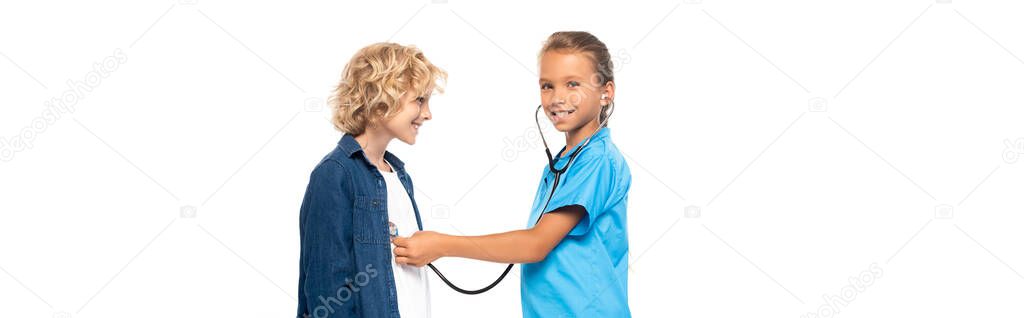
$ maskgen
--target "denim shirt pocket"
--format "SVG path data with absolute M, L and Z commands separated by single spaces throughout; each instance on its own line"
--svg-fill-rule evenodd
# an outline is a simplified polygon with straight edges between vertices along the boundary
M 354 220 L 354 236 L 357 243 L 368 244 L 390 244 L 390 239 L 388 233 L 386 205 L 382 199 L 366 196 L 356 196 L 354 202 L 353 218 Z

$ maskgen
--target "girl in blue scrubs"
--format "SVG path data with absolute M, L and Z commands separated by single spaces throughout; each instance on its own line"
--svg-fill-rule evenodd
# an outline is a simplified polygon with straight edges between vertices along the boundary
M 606 120 L 615 95 L 611 58 L 605 44 L 587 32 L 557 32 L 550 36 L 541 51 L 539 88 L 544 112 L 558 130 L 565 133 L 566 145 L 555 157 L 555 168 L 565 167 L 576 148 L 583 147 L 568 169 L 558 180 L 558 187 L 552 192 L 556 175 L 545 165 L 526 229 L 482 236 L 456 236 L 426 231 L 418 232 L 409 238 L 395 237 L 395 259 L 397 263 L 423 266 L 441 257 L 460 257 L 507 263 L 523 263 L 521 286 L 524 317 L 629 317 L 627 285 L 628 271 L 627 199 L 631 181 L 630 171 L 618 148 L 614 145 Z

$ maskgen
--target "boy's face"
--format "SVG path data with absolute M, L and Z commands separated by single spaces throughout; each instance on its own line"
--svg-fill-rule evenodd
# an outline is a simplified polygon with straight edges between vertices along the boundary
M 427 120 L 431 120 L 431 114 L 429 108 L 429 96 L 420 96 L 410 92 L 405 92 L 400 99 L 401 106 L 399 112 L 385 122 L 384 129 L 391 135 L 405 143 L 411 145 L 415 144 L 417 134 L 420 126 Z
M 601 96 L 606 87 L 599 82 L 595 72 L 595 67 L 587 56 L 581 53 L 569 53 L 550 51 L 542 55 L 540 61 L 540 88 L 542 104 L 546 114 L 558 131 L 565 132 L 572 132 L 590 124 L 596 127 L 602 105 Z

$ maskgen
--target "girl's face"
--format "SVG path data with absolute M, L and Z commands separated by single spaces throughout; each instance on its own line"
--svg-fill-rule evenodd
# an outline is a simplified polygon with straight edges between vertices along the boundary
M 385 122 L 383 126 L 384 130 L 390 135 L 409 145 L 415 144 L 417 134 L 419 128 L 426 120 L 430 120 L 432 116 L 429 109 L 429 96 L 419 96 L 411 92 L 405 92 L 400 99 L 401 106 L 399 112 Z
M 611 84 L 602 85 L 595 71 L 595 67 L 589 58 L 582 53 L 571 53 L 551 51 L 544 53 L 540 59 L 540 83 L 541 101 L 546 114 L 558 131 L 565 132 L 574 132 L 585 126 L 596 130 L 599 123 L 601 108 L 611 97 Z M 602 100 L 602 94 L 608 99 Z

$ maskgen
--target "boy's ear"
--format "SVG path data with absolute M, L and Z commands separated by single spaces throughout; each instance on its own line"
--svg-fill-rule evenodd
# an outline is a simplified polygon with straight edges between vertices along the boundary
M 371 109 L 368 113 L 367 124 L 367 128 L 375 128 L 381 126 L 386 120 L 386 111 L 388 108 L 387 106 L 382 104 L 382 106 Z

